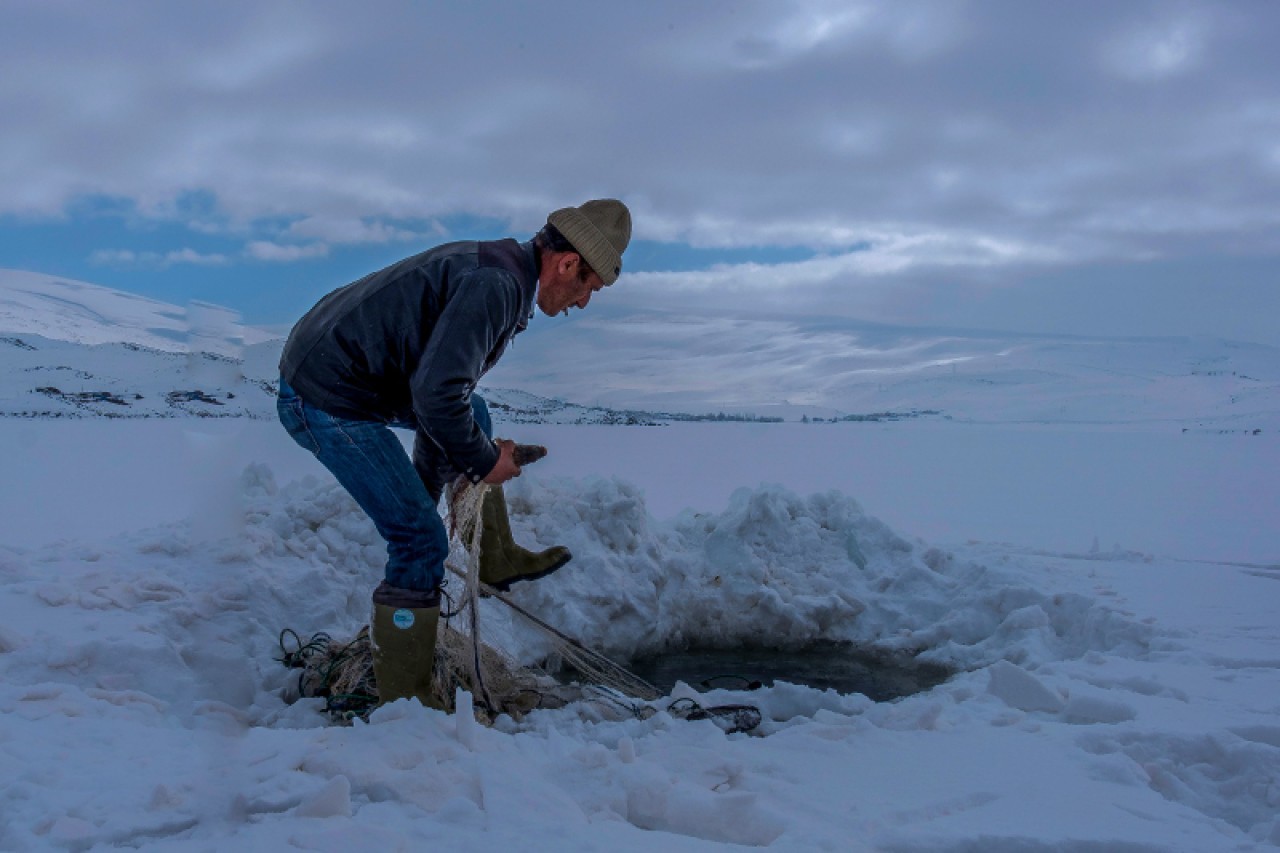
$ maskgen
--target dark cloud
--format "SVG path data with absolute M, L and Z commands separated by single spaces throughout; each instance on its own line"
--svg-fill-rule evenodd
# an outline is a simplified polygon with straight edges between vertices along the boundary
M 392 221 L 464 214 L 504 219 L 519 233 L 534 229 L 548 209 L 591 195 L 621 195 L 635 207 L 637 236 L 707 246 L 805 246 L 837 255 L 867 244 L 903 261 L 891 269 L 854 264 L 840 274 L 863 280 L 923 270 L 941 287 L 951 257 L 960 259 L 953 281 L 979 280 L 993 266 L 1029 281 L 1024 265 L 1075 266 L 1143 261 L 1276 256 L 1280 206 L 1280 56 L 1271 41 L 1280 27 L 1280 6 L 1262 2 L 839 2 L 436 4 L 322 2 L 283 6 L 223 0 L 216 3 L 9 4 L 0 38 L 0 111 L 7 117 L 0 141 L 0 213 L 55 215 L 86 193 L 129 198 L 157 216 L 174 216 L 174 199 L 208 192 L 227 221 L 359 222 L 366 235 L 385 235 Z M 809 300 L 830 296 L 830 276 L 818 275 Z

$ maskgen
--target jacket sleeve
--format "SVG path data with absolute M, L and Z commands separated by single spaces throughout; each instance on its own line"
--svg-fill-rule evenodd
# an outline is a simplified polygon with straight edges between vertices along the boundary
M 504 271 L 483 267 L 460 277 L 455 292 L 437 321 L 411 382 L 414 413 L 421 430 L 444 451 L 459 470 L 475 483 L 487 475 L 497 463 L 499 452 L 474 420 L 470 404 L 471 394 L 486 366 L 486 361 L 504 339 L 506 330 L 513 327 L 519 310 L 519 295 L 514 280 Z

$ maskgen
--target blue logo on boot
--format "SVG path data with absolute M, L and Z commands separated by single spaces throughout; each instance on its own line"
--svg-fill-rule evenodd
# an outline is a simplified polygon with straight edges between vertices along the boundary
M 415 619 L 413 612 L 408 609 L 397 609 L 393 615 L 393 622 L 397 628 L 403 629 L 407 629 L 413 626 Z

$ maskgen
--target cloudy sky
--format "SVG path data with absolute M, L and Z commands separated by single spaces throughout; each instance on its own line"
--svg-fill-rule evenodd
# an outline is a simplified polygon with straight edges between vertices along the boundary
M 599 196 L 620 196 L 634 212 L 635 238 L 621 281 L 605 295 L 615 309 L 659 305 L 672 311 L 839 317 L 886 323 L 1111 335 L 1212 335 L 1280 343 L 1280 4 L 1259 0 L 1231 2 L 996 2 L 558 2 L 80 2 L 7 0 L 0 40 L 0 266 L 64 275 L 182 303 L 191 297 L 231 305 L 257 323 L 289 323 L 329 289 L 443 240 L 531 235 L 551 209 Z

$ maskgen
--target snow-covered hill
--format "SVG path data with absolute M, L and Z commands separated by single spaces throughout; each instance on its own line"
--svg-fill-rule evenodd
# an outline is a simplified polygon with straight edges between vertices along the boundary
M 267 341 L 271 335 L 253 327 L 240 325 L 232 311 L 197 302 L 186 308 L 101 286 L 28 271 L 0 269 L 0 333 L 22 336 L 31 335 L 79 344 L 128 343 L 168 352 L 187 352 L 191 347 L 221 352 L 230 347 Z
M 0 416 L 144 418 L 163 417 L 273 417 L 278 362 L 283 340 L 263 330 L 241 324 L 233 311 L 199 303 L 185 308 L 99 286 L 27 272 L 0 269 Z M 580 406 L 511 390 L 485 390 L 499 420 L 521 423 L 657 423 L 663 420 L 643 414 Z
M 29 272 L 0 269 L 0 417 L 59 418 L 105 417 L 110 418 L 232 417 L 273 418 L 278 362 L 283 339 L 265 330 L 241 324 L 233 311 L 196 302 L 186 308 L 98 286 Z M 498 421 L 512 423 L 652 425 L 687 419 L 683 416 L 581 405 L 510 389 L 485 387 L 484 392 Z
M 485 391 L 498 419 L 521 423 L 663 424 L 690 414 L 848 420 L 919 414 L 975 423 L 1166 424 L 1180 429 L 1247 432 L 1280 430 L 1280 348 L 1205 338 L 1087 338 L 893 327 L 833 319 L 773 320 L 662 313 L 616 314 L 607 306 L 569 321 L 539 317 L 487 379 Z M 208 305 L 180 307 L 88 284 L 22 272 L 0 271 L 0 415 L 46 417 L 271 416 L 280 337 L 239 323 L 233 313 Z
M 151 348 L 129 342 L 101 343 L 89 345 L 34 336 L 0 335 L 0 415 L 24 417 L 266 417 L 272 410 L 275 388 L 265 377 L 266 371 L 254 369 L 280 351 L 278 346 L 266 343 L 243 349 L 239 358 L 210 352 L 183 353 Z
M 277 339 L 241 348 L 237 357 L 203 350 L 185 353 L 152 348 L 129 342 L 84 344 L 29 335 L 0 334 L 0 416 L 35 418 L 121 418 L 224 417 L 273 418 L 281 341 Z M 576 405 L 515 390 L 483 388 L 496 420 L 506 423 L 654 425 L 685 417 Z
M 600 312 L 535 324 L 518 342 L 519 357 L 506 359 L 494 372 L 494 382 L 551 397 L 579 388 L 576 399 L 610 407 L 673 411 L 742 411 L 786 417 L 937 410 L 956 420 L 973 422 L 1104 423 L 1169 422 L 1194 428 L 1211 426 L 1240 430 L 1280 428 L 1280 348 L 1214 339 L 1124 337 L 1094 338 L 885 326 L 840 319 L 766 319 L 652 311 L 611 315 L 604 304 Z

